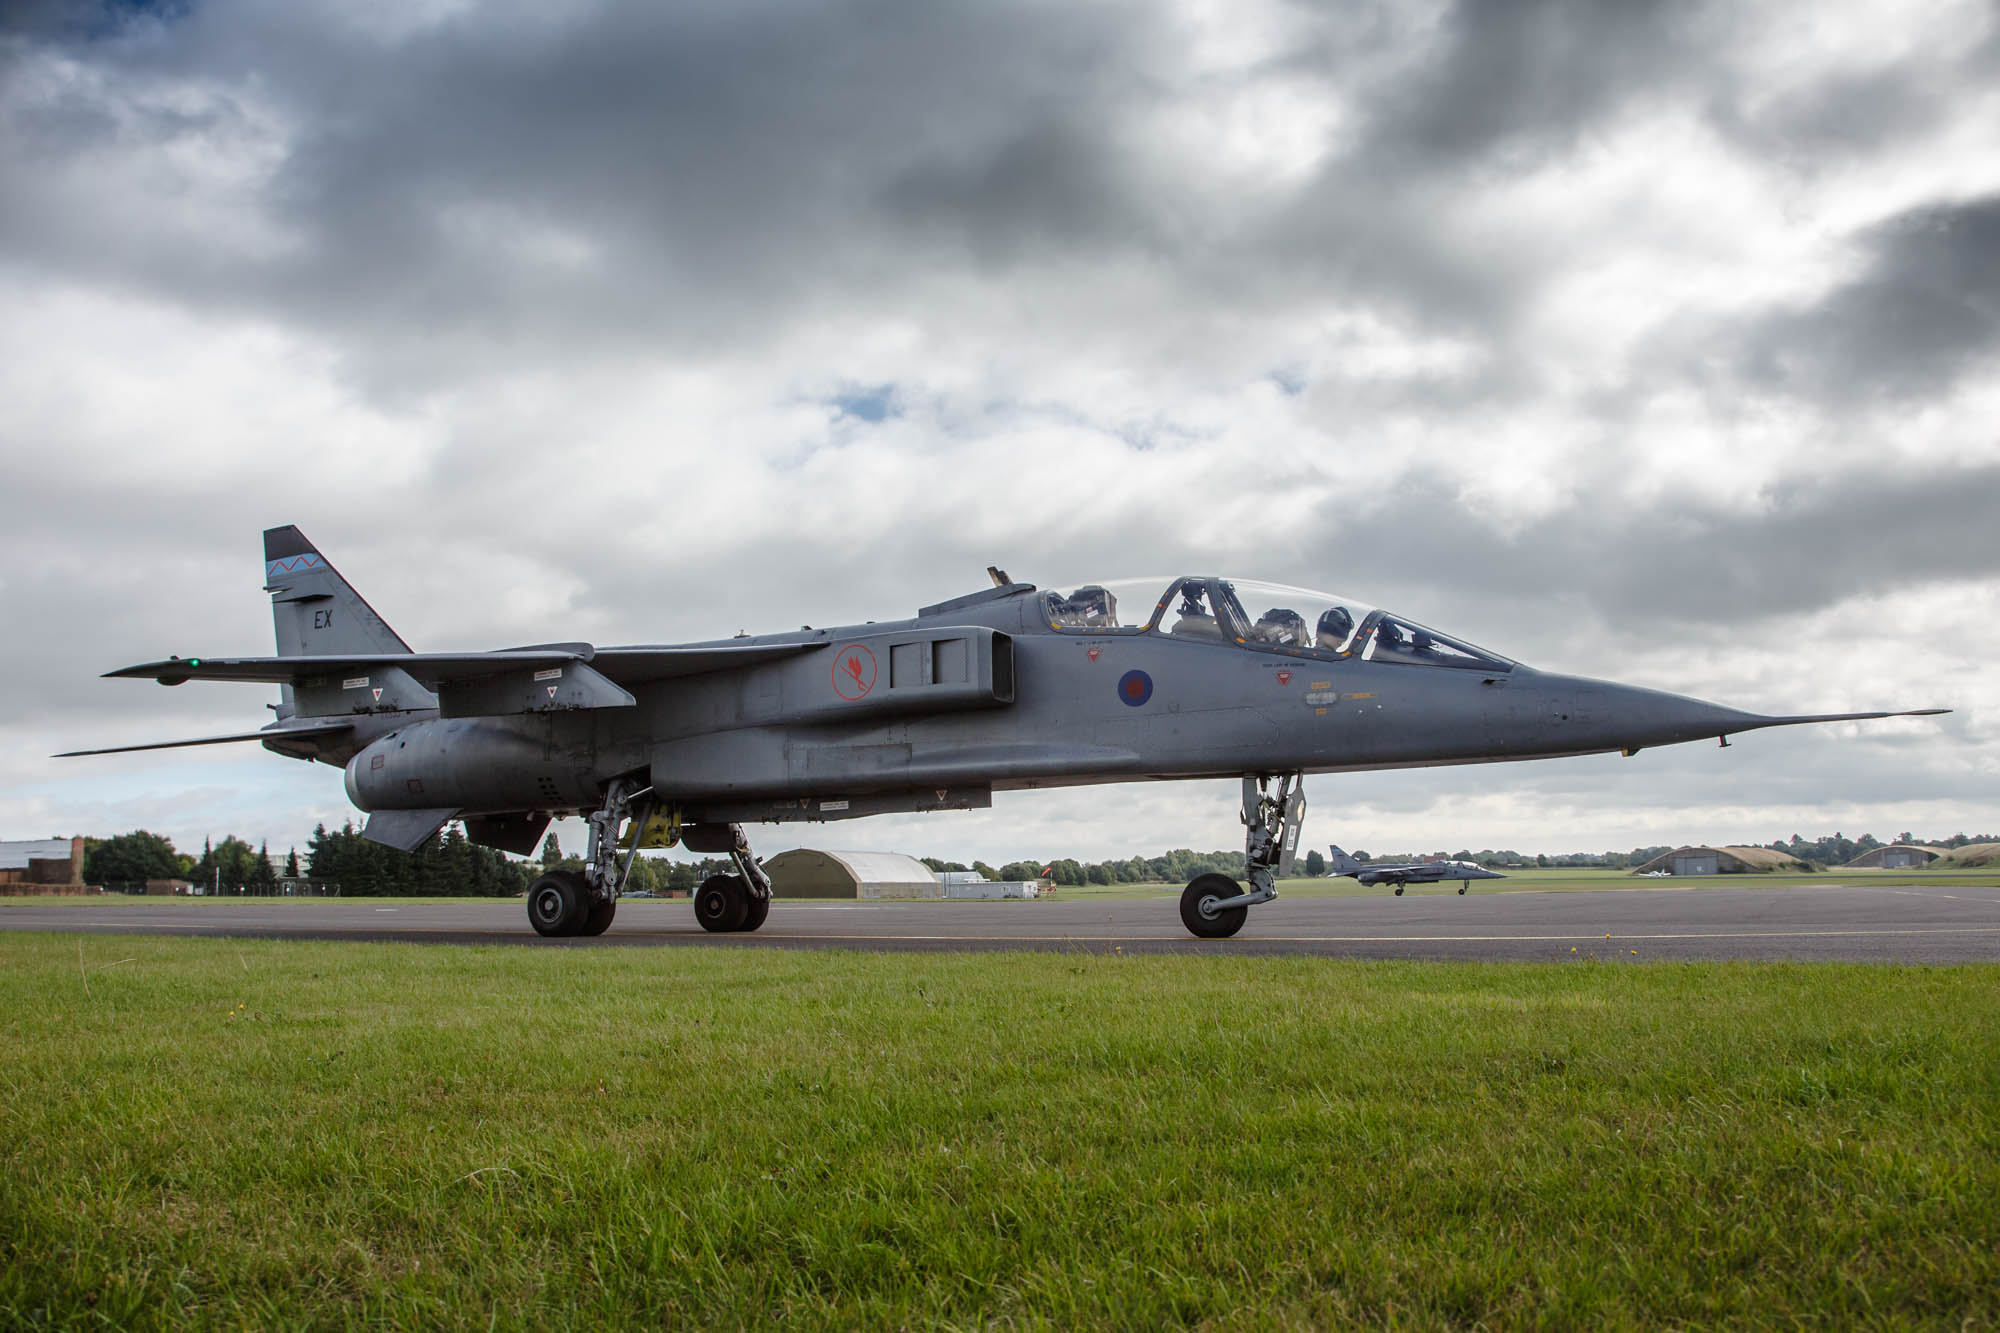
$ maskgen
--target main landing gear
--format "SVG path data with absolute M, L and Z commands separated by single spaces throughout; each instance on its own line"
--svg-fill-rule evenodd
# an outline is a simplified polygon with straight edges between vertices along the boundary
M 604 804 L 589 816 L 590 841 L 583 871 L 552 871 L 535 880 L 528 893 L 528 918 L 536 931 L 546 937 L 600 936 L 613 922 L 617 904 L 653 815 L 659 812 L 660 802 L 631 779 L 619 778 L 606 789 Z M 769 911 L 771 882 L 750 850 L 740 824 L 676 826 L 668 822 L 664 841 L 647 845 L 671 845 L 676 839 L 693 852 L 726 852 L 736 864 L 739 874 L 710 876 L 696 892 L 696 919 L 709 931 L 754 931 L 764 923 Z M 632 822 L 631 846 L 620 860 L 617 833 L 629 817 Z
M 1248 908 L 1276 898 L 1275 877 L 1290 873 L 1306 807 L 1300 774 L 1244 776 L 1242 820 L 1246 826 L 1245 876 L 1252 886 L 1247 893 L 1234 878 L 1217 873 L 1200 875 L 1185 888 L 1180 901 L 1181 918 L 1191 934 L 1201 938 L 1224 938 L 1235 935 L 1246 921 Z
M 704 929 L 718 933 L 758 930 L 768 917 L 772 884 L 757 859 L 752 855 L 740 825 L 692 826 L 683 833 L 682 841 L 692 851 L 725 851 L 735 863 L 739 873 L 710 875 L 697 889 L 694 901 L 696 919 Z

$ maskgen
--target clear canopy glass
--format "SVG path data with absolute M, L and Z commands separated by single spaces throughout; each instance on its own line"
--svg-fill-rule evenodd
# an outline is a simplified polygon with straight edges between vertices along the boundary
M 1504 671 L 1513 665 L 1506 659 L 1353 598 L 1284 585 L 1215 576 L 1185 576 L 1177 578 L 1133 579 L 1082 584 L 1067 592 L 1052 590 L 1042 595 L 1050 628 L 1071 633 L 1152 633 L 1231 644 L 1254 650 L 1321 658 L 1355 658 L 1377 662 Z

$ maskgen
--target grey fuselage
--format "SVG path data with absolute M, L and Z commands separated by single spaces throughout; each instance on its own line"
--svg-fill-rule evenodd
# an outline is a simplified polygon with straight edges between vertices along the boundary
M 1512 663 L 1481 670 L 1319 656 L 1147 630 L 1057 629 L 1034 590 L 1012 584 L 934 607 L 912 620 L 731 639 L 688 648 L 781 648 L 791 655 L 668 679 L 624 682 L 633 706 L 445 718 L 433 710 L 356 716 L 353 742 L 321 757 L 346 764 L 348 796 L 363 811 L 451 808 L 468 814 L 592 809 L 613 777 L 640 776 L 689 820 L 709 822 L 844 818 L 887 811 L 988 805 L 992 790 L 1294 772 L 1323 773 L 1578 755 L 1717 737 L 1784 721 L 1651 690 L 1545 673 Z

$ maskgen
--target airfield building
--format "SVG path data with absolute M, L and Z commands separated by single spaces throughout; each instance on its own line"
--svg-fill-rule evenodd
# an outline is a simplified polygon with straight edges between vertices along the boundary
M 1846 863 L 1846 868 L 1897 869 L 1926 866 L 1941 855 L 1936 848 L 1901 844 L 1876 848 Z
M 83 887 L 84 839 L 75 838 L 0 842 L 0 893 L 79 892 Z
M 779 898 L 840 899 L 938 899 L 945 895 L 938 877 L 916 859 L 901 854 L 882 852 L 832 851 L 801 848 L 771 856 L 764 866 L 772 881 L 774 895 Z
M 1635 875 L 1648 875 L 1663 872 L 1677 876 L 1758 873 L 1804 868 L 1803 863 L 1789 855 L 1766 848 L 1737 846 L 1715 847 L 1690 845 L 1677 848 L 1636 867 L 1631 873 Z
M 1978 843 L 1964 845 L 1946 852 L 1939 857 L 1938 865 L 1942 868 L 1947 866 L 1960 869 L 1992 866 L 2000 863 L 2000 843 Z

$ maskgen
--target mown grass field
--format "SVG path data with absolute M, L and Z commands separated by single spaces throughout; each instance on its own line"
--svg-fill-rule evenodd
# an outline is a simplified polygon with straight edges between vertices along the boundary
M 1244 959 L 482 948 L 7 934 L 0 949 L 0 1327 L 1168 1326 L 1487 1325 L 1993 1326 L 2000 1317 L 2000 968 L 1744 965 L 1445 966 Z

